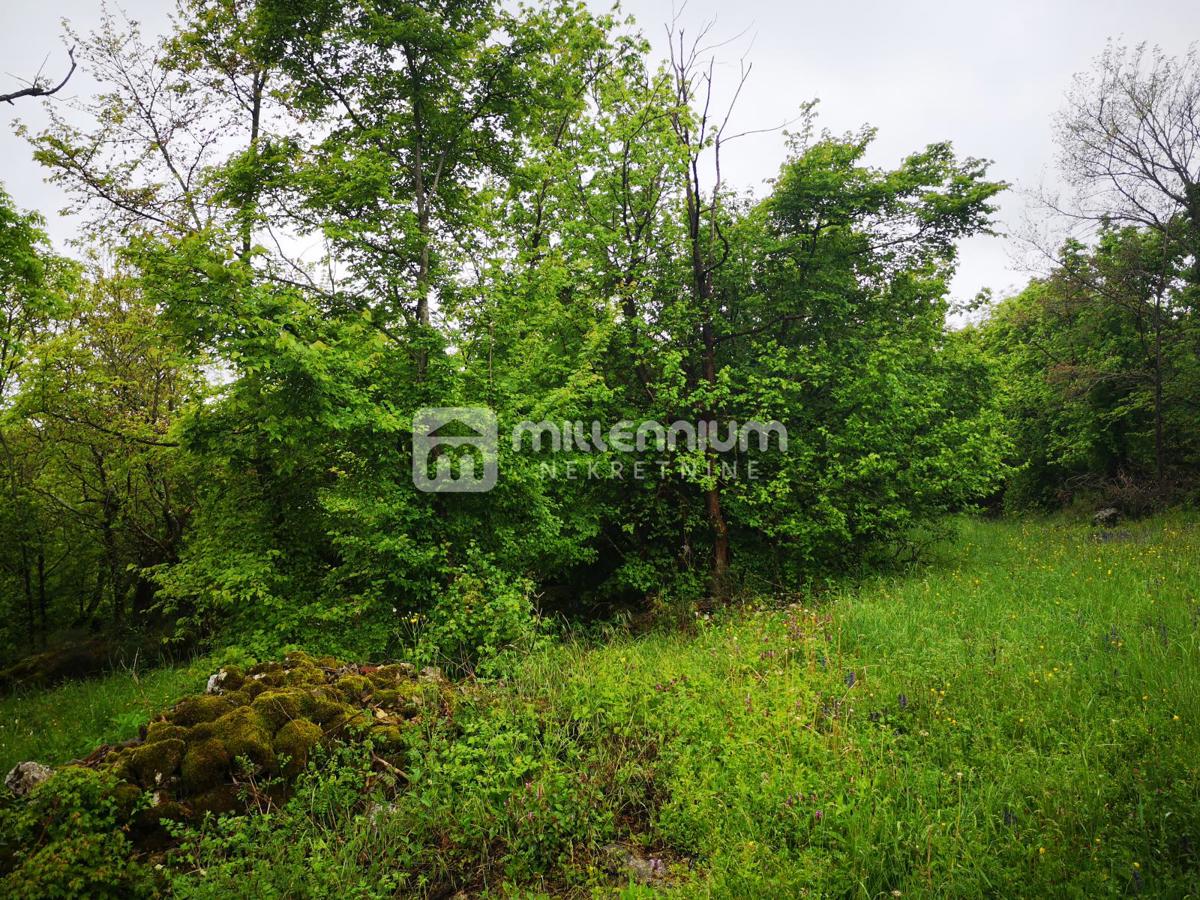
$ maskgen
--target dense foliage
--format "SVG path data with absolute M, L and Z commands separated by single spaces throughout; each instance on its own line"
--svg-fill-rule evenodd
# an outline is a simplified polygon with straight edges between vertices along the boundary
M 294 642 L 315 650 L 376 654 L 404 647 L 463 666 L 536 636 L 535 607 L 572 616 L 623 604 L 667 610 L 781 583 L 800 583 L 904 550 L 937 516 L 994 490 L 1007 444 L 995 398 L 993 369 L 975 346 L 946 332 L 947 290 L 959 238 L 988 229 L 997 185 L 982 164 L 937 143 L 884 170 L 863 161 L 874 133 L 814 134 L 810 116 L 766 198 L 739 197 L 718 177 L 727 127 L 712 109 L 712 77 L 698 43 L 681 42 L 668 66 L 652 67 L 645 42 L 618 20 L 563 3 L 516 11 L 481 3 L 194 2 L 160 46 L 147 46 L 131 24 L 107 17 L 98 34 L 78 37 L 80 58 L 107 83 L 87 128 L 59 117 L 33 140 L 36 155 L 106 235 L 95 264 L 80 272 L 54 261 L 29 221 L 8 210 L 28 271 L 14 269 L 13 307 L 29 320 L 4 405 L 8 482 L 36 512 L 5 527 L 22 535 L 7 574 L 30 612 L 9 630 L 10 643 L 101 623 L 164 621 L 188 637 L 226 634 L 259 651 Z M 489 406 L 499 418 L 499 484 L 487 494 L 422 493 L 412 484 L 413 414 L 429 407 Z M 590 430 L 652 422 L 717 423 L 707 445 L 597 446 Z M 525 420 L 575 423 L 593 452 L 540 453 L 505 438 Z M 718 450 L 729 422 L 781 422 L 787 438 Z M 72 273 L 48 283 L 45 268 Z
M 1129 525 L 1127 539 L 1098 542 L 1088 525 L 1060 520 L 971 522 L 916 570 L 872 578 L 835 592 L 818 607 L 728 608 L 691 629 L 595 642 L 563 642 L 528 655 L 502 682 L 470 685 L 453 717 L 411 721 L 400 782 L 356 743 L 314 757 L 291 796 L 260 814 L 181 824 L 171 853 L 133 865 L 101 773 L 67 767 L 23 804 L 0 805 L 0 889 L 15 897 L 76 883 L 91 896 L 132 896 L 158 888 L 173 896 L 364 897 L 594 893 L 628 896 L 895 896 L 979 896 L 1014 886 L 1029 896 L 1180 897 L 1194 887 L 1200 824 L 1200 655 L 1196 651 L 1199 534 L 1195 515 L 1171 515 Z M 57 764 L 92 742 L 130 736 L 120 714 L 153 718 L 170 705 L 168 697 L 146 707 L 128 673 L 5 701 L 0 746 L 5 765 L 30 754 Z M 203 685 L 203 672 L 165 670 L 179 697 Z

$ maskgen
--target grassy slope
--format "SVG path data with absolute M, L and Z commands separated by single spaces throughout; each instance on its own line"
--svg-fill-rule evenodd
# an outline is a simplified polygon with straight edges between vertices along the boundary
M 814 611 L 767 612 L 706 630 L 698 637 L 650 637 L 590 652 L 565 650 L 530 663 L 524 682 L 583 720 L 596 715 L 664 736 L 656 778 L 665 801 L 656 815 L 655 838 L 703 861 L 700 885 L 717 893 L 768 896 L 811 886 L 818 894 L 887 895 L 1060 894 L 1065 881 L 1081 896 L 1140 889 L 1169 896 L 1196 890 L 1200 874 L 1200 537 L 1193 521 L 1174 519 L 1132 526 L 1128 542 L 1099 544 L 1087 527 L 1057 523 L 970 523 L 944 558 L 923 572 L 874 580 Z
M 0 699 L 0 773 L 5 773 L 17 762 L 33 759 L 49 764 L 57 764 L 86 755 L 100 743 L 121 741 L 135 736 L 140 725 L 181 695 L 202 689 L 212 671 L 211 662 L 201 659 L 184 665 L 147 671 L 121 670 L 102 677 L 67 684 L 48 690 L 28 690 Z
M 761 611 L 701 625 L 697 633 L 622 639 L 598 649 L 560 645 L 526 660 L 493 700 L 463 714 L 463 732 L 452 741 L 434 740 L 410 762 L 412 781 L 385 820 L 330 801 L 321 790 L 278 819 L 252 826 L 242 840 L 205 845 L 194 860 L 206 874 L 183 876 L 175 885 L 184 894 L 218 896 L 251 878 L 287 894 L 376 896 L 438 884 L 498 887 L 506 879 L 554 888 L 603 882 L 587 849 L 613 839 L 640 840 L 677 867 L 673 891 L 724 896 L 903 896 L 1195 894 L 1200 852 L 1200 531 L 1194 519 L 1174 518 L 1131 526 L 1128 541 L 1098 544 L 1087 527 L 1060 523 L 968 523 L 944 556 L 918 572 L 871 580 L 816 607 Z M 4 758 L 77 756 L 92 742 L 126 735 L 126 716 L 201 683 L 203 670 L 145 675 L 137 691 L 120 677 L 7 701 L 1 707 Z

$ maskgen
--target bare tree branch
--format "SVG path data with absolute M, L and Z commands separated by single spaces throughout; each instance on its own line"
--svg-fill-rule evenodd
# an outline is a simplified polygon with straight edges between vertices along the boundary
M 56 86 L 50 87 L 42 83 L 39 76 L 35 77 L 29 86 L 17 91 L 5 94 L 0 94 L 0 101 L 12 104 L 14 100 L 26 97 L 47 97 L 57 93 L 65 86 L 77 68 L 77 64 L 74 55 L 75 48 L 71 47 L 68 51 L 70 62 L 70 67 L 66 75 Z

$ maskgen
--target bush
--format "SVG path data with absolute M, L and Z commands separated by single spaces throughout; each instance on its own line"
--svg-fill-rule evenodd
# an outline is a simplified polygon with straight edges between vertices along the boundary
M 426 617 L 417 617 L 418 625 L 417 656 L 422 662 L 437 663 L 456 673 L 495 672 L 507 653 L 519 648 L 528 650 L 539 640 L 542 630 L 532 602 L 533 583 L 527 579 L 510 576 L 473 546 L 469 550 L 467 564 L 455 570 L 447 595 L 437 601 Z
M 10 799 L 0 811 L 0 868 L 0 894 L 12 897 L 65 897 L 126 898 L 152 895 L 153 887 L 148 868 L 133 859 L 131 846 L 120 826 L 127 820 L 133 806 L 116 791 L 118 781 L 110 774 L 69 766 L 35 789 L 27 800 Z

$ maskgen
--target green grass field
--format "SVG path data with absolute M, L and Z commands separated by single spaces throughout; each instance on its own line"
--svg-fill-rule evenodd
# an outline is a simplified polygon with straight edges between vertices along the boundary
M 603 646 L 557 645 L 522 660 L 508 679 L 462 710 L 455 734 L 432 734 L 412 751 L 408 783 L 382 819 L 334 787 L 310 785 L 292 805 L 252 825 L 194 836 L 177 865 L 177 893 L 220 897 L 253 879 L 264 896 L 380 896 L 445 888 L 496 893 L 611 891 L 600 848 L 617 840 L 657 866 L 654 885 L 626 888 L 627 895 L 796 896 L 1196 896 L 1200 882 L 1200 531 L 1194 518 L 1172 517 L 1131 525 L 1104 543 L 1087 526 L 1063 522 L 969 522 L 929 563 L 903 575 L 875 578 L 812 603 L 770 604 L 698 622 L 694 632 L 616 638 Z M 19 757 L 59 761 L 130 732 L 134 717 L 201 683 L 205 669 L 196 667 L 144 676 L 134 686 L 127 675 L 4 701 L 0 738 L 5 764 Z
M 117 742 L 136 736 L 139 727 L 181 695 L 202 689 L 214 666 L 210 660 L 199 659 L 183 665 L 140 672 L 135 669 L 122 669 L 104 677 L 71 683 L 47 690 L 26 690 L 0 700 L 0 769 L 6 772 L 17 762 L 33 759 L 49 764 L 60 764 L 86 755 L 99 744 Z

